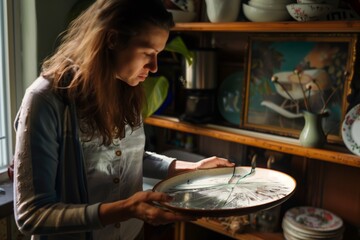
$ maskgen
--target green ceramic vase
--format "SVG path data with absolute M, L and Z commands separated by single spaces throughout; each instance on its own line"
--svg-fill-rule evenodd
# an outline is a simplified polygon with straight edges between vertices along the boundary
M 303 130 L 302 130 L 299 138 L 300 142 L 301 145 L 305 147 L 311 147 L 318 148 L 323 147 L 326 141 L 326 136 L 324 133 L 322 125 L 322 118 L 326 115 L 322 114 L 314 113 L 306 111 L 303 112 L 304 115 L 305 123 Z

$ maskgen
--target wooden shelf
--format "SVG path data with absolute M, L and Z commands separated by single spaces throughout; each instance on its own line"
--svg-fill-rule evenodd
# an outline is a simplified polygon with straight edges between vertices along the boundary
M 355 21 L 330 21 L 298 22 L 294 21 L 282 22 L 241 22 L 219 23 L 201 22 L 181 23 L 177 23 L 175 27 L 171 31 L 210 31 L 233 32 L 289 32 L 324 33 L 326 32 L 333 33 L 360 32 L 360 20 Z
M 180 131 L 214 138 L 218 139 L 261 148 L 309 158 L 315 159 L 356 167 L 360 167 L 360 157 L 350 153 L 346 148 L 335 145 L 330 145 L 326 146 L 322 149 L 301 147 L 297 139 L 294 139 L 267 134 L 258 133 L 250 131 L 213 125 L 199 125 L 182 122 L 175 118 L 171 118 L 158 116 L 154 116 L 145 119 L 144 123 L 151 125 Z
M 283 234 L 281 233 L 268 233 L 254 232 L 234 233 L 225 229 L 219 222 L 212 220 L 204 219 L 200 219 L 193 223 L 200 226 L 211 230 L 222 234 L 238 240 L 283 240 L 284 238 Z M 186 223 L 181 223 L 184 224 Z

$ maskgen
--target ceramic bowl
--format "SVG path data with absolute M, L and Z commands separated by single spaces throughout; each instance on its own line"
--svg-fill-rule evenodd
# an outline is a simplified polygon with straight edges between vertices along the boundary
M 312 4 L 316 3 L 315 4 L 323 3 L 327 3 L 326 0 L 297 0 L 297 3 L 301 3 Z
M 267 4 L 259 3 L 253 0 L 250 0 L 248 3 L 248 5 L 253 7 L 265 9 L 282 10 L 286 10 L 286 4 L 269 4 L 271 3 Z
M 232 22 L 237 20 L 240 9 L 241 0 L 205 0 L 206 6 L 206 11 L 208 18 L 210 22 Z
M 295 2 L 294 0 L 251 0 L 254 2 L 262 4 L 276 4 L 274 5 L 279 4 L 277 5 L 289 4 Z
M 258 5 L 264 5 L 277 7 L 282 6 L 288 5 L 289 4 L 294 2 L 267 2 L 256 0 L 249 0 L 248 3 L 248 4 L 251 3 Z
M 297 3 L 315 4 L 328 4 L 332 5 L 336 7 L 339 5 L 339 0 L 297 0 Z
M 314 21 L 319 20 L 325 15 L 331 12 L 334 8 L 334 6 L 327 4 L 312 4 L 298 3 L 296 4 L 290 4 L 286 6 L 287 9 L 289 13 L 295 20 L 300 21 Z
M 251 6 L 247 4 L 243 4 L 242 6 L 245 17 L 249 20 L 253 22 L 271 22 L 284 21 L 289 19 L 290 17 L 289 13 L 285 9 L 283 10 L 265 9 Z
M 196 19 L 197 15 L 196 12 L 189 12 L 178 10 L 174 10 L 168 9 L 167 11 L 171 13 L 172 13 L 173 17 L 175 23 L 182 22 L 192 22 Z

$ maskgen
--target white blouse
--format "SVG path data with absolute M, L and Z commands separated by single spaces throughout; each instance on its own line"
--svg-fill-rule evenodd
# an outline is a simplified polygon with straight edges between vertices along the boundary
M 142 190 L 143 165 L 143 161 L 145 141 L 145 136 L 143 126 L 133 131 L 127 125 L 125 138 L 115 140 L 113 144 L 109 146 L 104 146 L 100 144 L 99 138 L 93 140 L 89 142 L 82 141 L 85 162 L 86 164 L 88 185 L 89 201 L 90 204 L 100 202 L 111 202 L 127 198 L 137 192 Z M 134 239 L 138 234 L 143 226 L 143 222 L 137 219 L 130 219 L 130 220 L 107 226 L 99 230 L 94 230 L 93 233 L 94 240 L 101 239 L 127 240 Z

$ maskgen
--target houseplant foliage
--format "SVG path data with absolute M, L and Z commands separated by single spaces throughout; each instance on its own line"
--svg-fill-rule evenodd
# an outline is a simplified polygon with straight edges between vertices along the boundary
M 148 77 L 145 81 L 141 83 L 143 87 L 145 94 L 145 100 L 146 98 L 145 104 L 143 108 L 143 117 L 145 118 L 151 116 L 163 103 L 167 96 L 169 87 L 169 83 L 167 78 L 163 76 L 158 76 L 160 77 Z
M 146 100 L 145 105 L 143 109 L 143 117 L 145 118 L 150 116 L 162 105 L 166 98 L 168 93 L 169 86 L 169 82 L 167 78 L 163 76 L 158 76 L 156 77 L 149 77 L 142 83 L 145 93 Z M 191 66 L 194 57 L 193 52 L 189 51 L 181 37 L 177 36 L 168 43 L 167 44 L 164 50 L 169 52 L 178 53 L 182 55 Z
M 181 54 L 186 60 L 189 64 L 190 65 L 192 64 L 194 57 L 194 53 L 187 48 L 187 47 L 180 36 L 177 36 L 168 43 L 167 44 L 164 50 L 167 51 L 168 51 Z

